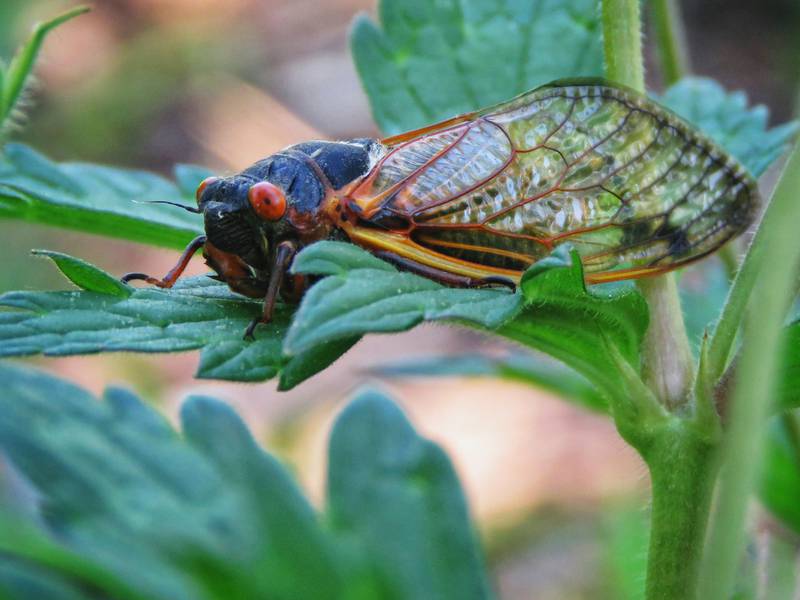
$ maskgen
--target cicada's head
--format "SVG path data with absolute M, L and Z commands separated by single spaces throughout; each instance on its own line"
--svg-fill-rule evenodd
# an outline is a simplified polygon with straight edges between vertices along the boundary
M 325 186 L 309 162 L 290 155 L 279 153 L 256 163 L 240 173 L 229 177 L 211 177 L 202 182 L 197 190 L 198 206 L 204 217 L 206 236 L 205 255 L 210 266 L 235 290 L 250 296 L 262 296 L 268 284 L 273 255 L 276 247 L 281 241 L 290 240 L 299 248 L 304 241 L 324 237 L 324 226 L 318 210 L 325 195 Z

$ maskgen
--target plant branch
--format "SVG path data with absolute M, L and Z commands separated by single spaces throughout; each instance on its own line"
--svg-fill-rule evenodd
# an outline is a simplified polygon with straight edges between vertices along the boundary
M 795 273 L 800 262 L 800 247 L 796 240 L 796 231 L 800 218 L 800 205 L 797 201 L 797 194 L 800 189 L 800 146 L 796 146 L 783 172 L 766 213 L 733 286 L 712 343 L 717 368 L 722 369 L 737 329 L 738 321 L 748 304 L 753 308 L 748 311 L 742 347 L 735 376 L 735 383 L 730 409 L 729 429 L 723 447 L 725 460 L 720 485 L 719 502 L 713 522 L 701 583 L 701 598 L 713 600 L 729 599 L 744 543 L 744 521 L 747 506 L 760 462 L 764 425 L 774 393 L 774 384 L 779 367 L 784 313 L 796 282 L 785 273 Z
M 651 0 L 654 27 L 659 53 L 665 88 L 672 85 L 691 71 L 690 67 L 687 42 L 682 20 L 680 6 L 676 0 Z
M 671 408 L 676 408 L 686 401 L 692 373 L 692 357 L 681 309 L 674 276 L 669 274 L 650 280 L 642 280 L 638 284 L 650 307 L 650 324 L 643 345 L 643 373 L 645 380 L 662 403 Z M 602 14 L 607 75 L 609 79 L 643 92 L 645 88 L 641 44 L 641 27 L 638 0 L 604 0 L 602 4 Z
M 632 0 L 602 0 L 602 15 L 606 69 L 606 75 L 611 80 L 629 87 L 641 92 L 645 91 L 644 76 L 641 43 L 641 28 L 639 6 L 639 2 Z
M 796 198 L 788 198 L 791 192 L 783 192 L 779 198 L 777 187 L 768 206 L 730 289 L 719 319 L 710 338 L 709 351 L 708 380 L 703 383 L 712 387 L 722 377 L 727 365 L 749 300 L 764 264 L 771 264 L 765 261 L 764 248 L 775 242 L 773 231 L 786 227 L 786 223 L 781 223 L 791 211 L 791 203 L 796 202 Z M 796 147 L 782 174 L 781 185 L 787 177 L 798 177 L 798 173 L 791 173 L 792 161 L 797 161 L 793 168 L 797 171 L 800 161 L 797 157 L 798 152 Z M 783 316 L 793 294 L 796 294 L 796 281 L 791 277 L 786 279 L 791 285 L 790 294 L 784 300 Z M 783 272 L 793 273 L 787 267 Z
M 651 529 L 646 590 L 648 600 L 669 600 L 694 598 L 701 561 L 704 535 L 707 525 L 716 467 L 714 453 L 716 439 L 708 437 L 685 420 L 673 419 L 672 426 L 661 431 L 645 456 L 651 475 L 652 487 Z

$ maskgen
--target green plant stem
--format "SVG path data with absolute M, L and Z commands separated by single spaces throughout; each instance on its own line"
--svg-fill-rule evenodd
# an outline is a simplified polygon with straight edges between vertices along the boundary
M 652 446 L 645 454 L 652 480 L 651 539 L 649 550 L 646 592 L 648 600 L 662 600 L 690 599 L 695 597 L 704 539 L 709 512 L 715 472 L 714 439 L 709 438 L 685 420 L 673 419 L 671 426 L 658 434 Z
M 0 126 L 2 126 L 12 113 L 25 87 L 37 57 L 47 35 L 54 29 L 65 22 L 89 11 L 89 7 L 79 6 L 49 21 L 35 25 L 31 38 L 23 45 L 11 61 L 0 80 Z
M 782 325 L 787 304 L 794 289 L 795 280 L 786 273 L 795 273 L 800 263 L 800 247 L 797 243 L 796 230 L 800 221 L 800 203 L 796 200 L 800 189 L 800 146 L 796 146 L 789 159 L 761 224 L 732 289 L 714 340 L 718 343 L 719 335 L 726 335 L 726 344 L 717 349 L 717 361 L 726 356 L 736 330 L 737 318 L 748 305 L 753 308 L 747 312 L 743 342 L 736 373 L 731 405 L 728 431 L 723 446 L 725 464 L 722 471 L 717 511 L 714 517 L 701 579 L 701 597 L 710 600 L 729 598 L 745 540 L 744 523 L 746 510 L 761 459 L 762 440 L 780 361 Z
M 679 5 L 676 0 L 651 0 L 651 8 L 653 16 L 654 29 L 658 46 L 663 77 L 665 86 L 670 87 L 690 71 L 688 48 Z
M 607 77 L 611 80 L 644 93 L 645 88 L 641 43 L 641 30 L 639 2 L 635 0 L 602 0 L 602 16 L 606 70 Z
M 775 241 L 773 232 L 786 227 L 785 219 L 791 211 L 791 206 L 785 205 L 796 202 L 796 198 L 785 198 L 786 192 L 779 198 L 777 187 L 771 201 L 754 236 L 730 289 L 719 319 L 710 338 L 708 356 L 708 380 L 702 383 L 713 387 L 725 371 L 745 311 L 754 288 L 764 266 L 770 263 L 765 260 L 764 249 Z M 798 167 L 793 161 L 799 162 L 796 147 L 781 177 L 781 185 L 787 177 L 799 178 Z M 793 273 L 787 265 L 782 270 L 786 279 L 791 285 L 792 291 L 784 300 L 787 309 L 792 294 L 796 294 L 796 280 L 792 277 L 786 277 L 786 273 Z M 791 168 L 795 168 L 795 173 L 791 173 Z M 783 263 L 779 257 L 779 264 Z
M 716 417 L 710 421 L 704 417 L 708 411 L 699 410 L 688 416 L 677 412 L 690 398 L 692 359 L 674 276 L 670 275 L 640 281 L 639 286 L 650 307 L 650 322 L 642 350 L 644 380 L 666 411 L 661 419 L 633 417 L 633 425 L 620 419 L 615 405 L 615 418 L 620 433 L 637 448 L 647 463 L 652 477 L 652 501 L 651 530 L 646 590 L 648 600 L 694 598 L 714 478 L 714 449 L 716 445 Z M 610 79 L 643 92 L 644 85 L 639 8 L 639 0 L 602 0 L 602 14 L 607 74 Z
M 661 402 L 672 408 L 678 407 L 686 401 L 692 373 L 692 357 L 681 309 L 674 276 L 669 274 L 654 279 L 639 281 L 639 289 L 648 301 L 651 321 L 643 345 L 643 372 L 645 380 Z M 645 88 L 641 44 L 641 28 L 638 0 L 603 0 L 602 11 L 607 77 L 612 80 L 642 92 Z

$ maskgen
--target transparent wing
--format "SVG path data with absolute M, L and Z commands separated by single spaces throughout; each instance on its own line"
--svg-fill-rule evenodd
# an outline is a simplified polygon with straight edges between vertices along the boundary
M 483 267 L 486 273 L 518 274 L 559 245 L 569 241 L 579 251 L 590 283 L 633 277 L 666 271 L 711 253 L 752 222 L 756 204 L 756 183 L 734 159 L 674 114 L 634 91 L 598 82 L 556 82 L 489 109 L 385 141 L 388 151 L 372 172 L 352 193 L 366 221 L 405 237 L 403 244 L 424 258 L 424 249 L 452 262 L 456 271 L 462 263 Z

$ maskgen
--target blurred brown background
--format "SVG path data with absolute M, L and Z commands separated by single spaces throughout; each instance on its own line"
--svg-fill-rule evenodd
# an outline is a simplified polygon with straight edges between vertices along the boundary
M 174 162 L 199 163 L 224 172 L 234 171 L 286 145 L 318 136 L 337 138 L 378 135 L 350 58 L 346 40 L 349 24 L 358 11 L 375 11 L 374 0 L 97 0 L 92 12 L 55 31 L 46 44 L 28 120 L 16 136 L 59 160 L 87 160 L 169 172 Z M 447 447 L 459 471 L 482 529 L 490 535 L 494 566 L 504 598 L 595 598 L 603 555 L 597 532 L 604 507 L 638 498 L 644 488 L 645 471 L 632 451 L 618 439 L 610 423 L 530 388 L 491 380 L 443 378 L 382 382 L 403 404 L 420 430 Z M 173 417 L 180 399 L 190 392 L 208 393 L 232 402 L 264 442 L 293 465 L 306 488 L 317 501 L 323 489 L 324 445 L 333 413 L 365 378 L 367 368 L 405 358 L 464 351 L 503 352 L 500 343 L 454 328 L 424 326 L 402 336 L 370 336 L 328 371 L 287 394 L 276 393 L 274 384 L 240 385 L 194 381 L 196 354 L 155 357 L 124 355 L 35 361 L 98 392 L 110 382 L 132 387 Z M 754 101 L 769 105 L 776 123 L 791 117 L 800 66 L 800 4 L 793 0 L 688 0 L 683 3 L 695 73 L 717 77 L 727 88 L 746 90 Z M 44 247 L 83 256 L 114 273 L 137 270 L 160 273 L 173 264 L 176 253 L 0 220 L 0 233 L 5 259 L 0 269 L 0 290 L 53 288 L 66 285 L 47 263 L 29 257 L 31 247 Z M 54 0 L 1 0 L 0 5 L 0 50 L 6 57 L 36 19 L 51 17 L 72 4 Z M 649 78 L 654 88 L 660 87 L 652 48 L 648 45 Z M 552 524 L 560 524 L 558 542 L 550 534 Z M 204 272 L 200 260 L 192 272 Z

